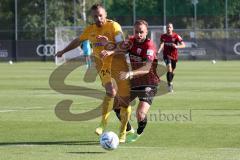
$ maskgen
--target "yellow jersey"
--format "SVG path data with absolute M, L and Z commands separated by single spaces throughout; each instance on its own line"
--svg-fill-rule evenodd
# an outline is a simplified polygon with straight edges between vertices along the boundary
M 87 26 L 79 37 L 80 41 L 88 40 L 91 42 L 93 50 L 93 56 L 96 57 L 94 58 L 99 60 L 100 59 L 99 55 L 104 48 L 104 44 L 102 44 L 100 40 L 97 39 L 97 36 L 100 35 L 108 37 L 108 39 L 109 41 L 117 43 L 122 41 L 124 40 L 123 33 L 121 27 L 117 22 L 110 20 L 107 19 L 105 24 L 101 27 L 96 26 L 96 24 L 89 25 L 88 28 Z M 112 61 L 112 56 L 108 56 L 101 60 L 105 67 L 105 65 L 111 65 Z

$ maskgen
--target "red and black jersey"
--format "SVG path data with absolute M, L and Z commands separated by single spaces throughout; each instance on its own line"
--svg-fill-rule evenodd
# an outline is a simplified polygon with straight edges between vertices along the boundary
M 173 48 L 172 44 L 176 44 L 177 46 L 177 44 L 182 42 L 183 41 L 182 39 L 177 33 L 173 32 L 172 35 L 168 35 L 166 32 L 166 34 L 162 34 L 160 38 L 160 41 L 164 43 L 163 53 L 163 57 L 166 58 L 168 57 L 169 58 L 176 61 L 178 60 L 178 51 L 174 46 Z
M 152 62 L 152 66 L 148 74 L 143 75 L 135 76 L 131 79 L 131 87 L 137 87 L 147 85 L 156 85 L 158 84 L 160 80 L 158 76 L 156 71 L 157 65 L 157 61 L 156 48 L 154 43 L 150 39 L 146 39 L 143 43 L 139 43 L 135 41 L 134 37 L 130 37 L 129 40 L 133 44 L 129 51 L 130 60 L 132 69 L 133 70 L 139 69 L 141 67 L 145 65 L 145 62 Z

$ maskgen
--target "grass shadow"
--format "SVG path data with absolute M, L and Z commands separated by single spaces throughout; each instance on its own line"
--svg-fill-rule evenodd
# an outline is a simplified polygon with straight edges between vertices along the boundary
M 94 152 L 68 152 L 66 153 L 73 154 L 102 154 L 107 152 L 99 152 L 101 151 L 97 152 L 96 151 Z
M 2 142 L 1 141 L 0 146 L 4 146 L 19 145 L 99 145 L 99 141 L 56 141 L 52 142 Z

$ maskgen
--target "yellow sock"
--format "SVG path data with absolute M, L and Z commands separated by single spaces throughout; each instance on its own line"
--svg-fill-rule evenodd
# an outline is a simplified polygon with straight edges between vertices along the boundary
M 106 127 L 108 118 L 110 114 L 111 110 L 112 111 L 114 99 L 113 97 L 110 97 L 106 95 L 102 104 L 102 118 L 101 125 L 104 127 Z
M 121 108 L 120 112 L 121 122 L 120 133 L 120 137 L 123 136 L 127 135 L 126 134 L 126 132 L 127 124 L 130 118 L 131 112 L 131 106 L 126 107 L 128 108 L 122 107 Z

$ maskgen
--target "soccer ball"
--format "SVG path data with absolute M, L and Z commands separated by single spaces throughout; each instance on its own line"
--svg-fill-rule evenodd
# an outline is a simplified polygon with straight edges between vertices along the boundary
M 216 60 L 212 60 L 212 64 L 216 64 Z
M 13 60 L 12 62 L 10 59 L 9 64 L 13 64 Z
M 114 132 L 110 131 L 109 132 L 105 132 L 101 135 L 100 139 L 100 143 L 103 148 L 107 150 L 113 150 L 117 148 L 119 144 L 119 139 L 118 137 Z

